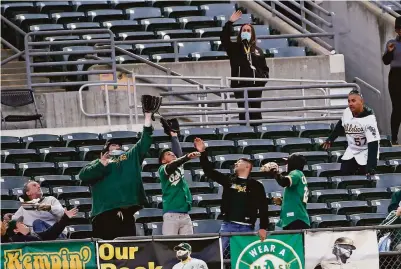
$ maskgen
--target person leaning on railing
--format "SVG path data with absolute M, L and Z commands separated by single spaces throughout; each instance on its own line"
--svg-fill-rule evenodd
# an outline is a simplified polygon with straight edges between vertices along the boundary
M 401 99 L 401 17 L 397 17 L 395 21 L 395 31 L 397 35 L 395 39 L 392 39 L 387 42 L 385 52 L 382 58 L 384 64 L 391 66 L 388 79 L 388 87 L 392 105 L 391 123 L 392 141 L 393 144 L 398 144 L 398 140 L 399 128 L 401 124 L 401 105 L 400 107 Z
M 233 31 L 233 23 L 241 17 L 242 13 L 240 10 L 232 14 L 229 20 L 224 26 L 221 35 L 221 39 L 222 45 L 227 53 L 230 61 L 231 71 L 231 77 L 254 78 L 269 78 L 269 68 L 267 67 L 263 50 L 256 46 L 256 36 L 254 28 L 251 24 L 243 24 L 240 29 L 236 42 L 231 42 L 231 34 Z M 266 82 L 264 81 L 241 81 L 231 80 L 231 88 L 238 88 L 261 87 L 265 86 Z M 262 91 L 248 91 L 248 98 L 262 98 Z M 262 116 L 260 112 L 252 112 L 250 115 L 250 120 L 261 120 Z M 249 108 L 261 108 L 261 102 L 249 102 Z M 234 92 L 235 99 L 244 99 L 244 92 Z M 245 120 L 245 113 L 239 113 L 239 120 Z M 239 108 L 244 108 L 244 102 L 237 102 Z M 258 124 L 250 124 L 254 126 Z

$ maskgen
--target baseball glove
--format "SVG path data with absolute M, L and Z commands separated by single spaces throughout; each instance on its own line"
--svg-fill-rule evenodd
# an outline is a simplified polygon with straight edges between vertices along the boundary
M 273 162 L 269 162 L 265 164 L 261 167 L 260 171 L 265 172 L 277 172 L 279 171 L 279 167 L 277 163 Z
M 142 95 L 141 100 L 143 113 L 152 113 L 152 120 L 155 121 L 154 114 L 155 114 L 156 112 L 157 114 L 162 102 L 162 97 L 153 96 L 149 95 Z
M 180 135 L 180 129 L 178 120 L 175 118 L 168 120 L 167 120 L 162 117 L 161 117 L 160 121 L 164 130 L 165 133 L 169 136 L 170 136 L 170 133 L 173 132 L 177 133 L 177 135 Z

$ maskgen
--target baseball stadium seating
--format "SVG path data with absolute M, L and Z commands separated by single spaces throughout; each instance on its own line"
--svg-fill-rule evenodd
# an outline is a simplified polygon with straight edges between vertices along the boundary
M 308 209 L 313 227 L 324 227 L 370 225 L 376 224 L 385 218 L 391 193 L 401 187 L 400 166 L 401 152 L 398 147 L 381 147 L 381 158 L 385 173 L 375 175 L 368 179 L 364 176 L 339 176 L 338 151 L 322 151 L 319 145 L 331 129 L 331 125 L 312 124 L 298 126 L 284 125 L 278 126 L 271 125 L 255 127 L 234 126 L 227 128 L 195 128 L 182 130 L 180 139 L 184 152 L 190 152 L 193 148 L 191 141 L 196 135 L 206 139 L 211 160 L 221 173 L 229 174 L 235 161 L 242 156 L 254 161 L 252 176 L 263 184 L 270 204 L 272 198 L 282 196 L 282 188 L 272 179 L 259 172 L 259 167 L 268 161 L 275 161 L 282 165 L 284 159 L 289 153 L 300 152 L 307 157 L 308 163 L 305 169 L 310 190 Z M 69 229 L 69 238 L 80 238 L 89 236 L 91 227 L 89 221 L 91 207 L 90 186 L 83 186 L 77 175 L 81 167 L 98 157 L 104 142 L 111 139 L 124 143 L 126 150 L 140 138 L 140 133 L 124 131 L 99 134 L 91 133 L 73 133 L 60 136 L 41 134 L 24 137 L 1 137 L 2 145 L 1 185 L 2 213 L 15 212 L 19 206 L 17 199 L 22 193 L 23 184 L 31 179 L 40 183 L 45 195 L 54 195 L 69 208 L 76 206 L 80 209 L 80 214 L 71 221 L 72 225 Z M 190 214 L 194 219 L 194 229 L 196 233 L 217 232 L 220 221 L 219 217 L 222 188 L 219 184 L 209 181 L 202 171 L 198 159 L 184 166 L 185 175 L 193 195 L 193 209 Z M 157 171 L 159 164 L 157 159 L 159 151 L 171 145 L 168 138 L 161 130 L 157 130 L 154 144 L 143 164 L 142 178 L 149 203 L 147 207 L 134 214 L 139 224 L 138 234 L 161 235 L 162 208 L 161 187 Z M 272 222 L 270 229 L 275 229 L 275 223 L 280 211 L 280 206 L 269 204 L 269 216 Z M 383 136 L 382 142 L 387 145 L 388 137 Z

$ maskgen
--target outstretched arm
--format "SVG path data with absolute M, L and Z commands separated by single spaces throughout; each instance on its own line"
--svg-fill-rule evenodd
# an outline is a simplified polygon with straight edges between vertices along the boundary
M 171 138 L 172 148 L 172 152 L 178 157 L 182 157 L 183 155 L 182 149 L 179 141 L 177 133 L 171 132 Z
M 385 53 L 384 54 L 382 58 L 382 60 L 385 65 L 389 65 L 392 61 L 394 57 L 394 53 L 395 45 L 391 42 L 389 41 L 386 45 Z
M 152 124 L 151 113 L 145 113 L 145 121 L 141 138 L 127 153 L 129 159 L 130 158 L 136 154 L 138 155 L 140 159 L 143 159 L 150 148 L 153 141 L 152 140 L 153 129 Z
M 166 175 L 168 176 L 174 173 L 174 171 L 184 164 L 185 163 L 192 159 L 199 157 L 201 155 L 197 152 L 192 152 L 182 157 L 177 159 L 170 163 L 166 165 L 165 166 L 164 170 Z

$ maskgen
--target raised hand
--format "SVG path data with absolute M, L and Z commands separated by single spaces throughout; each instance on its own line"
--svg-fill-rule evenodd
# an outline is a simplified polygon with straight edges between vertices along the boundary
M 194 143 L 194 145 L 197 151 L 200 152 L 204 152 L 206 147 L 204 142 L 203 140 L 199 138 L 195 138 Z
M 325 142 L 321 145 L 324 150 L 326 150 L 330 149 L 331 145 L 331 142 L 327 141 Z
M 391 52 L 395 49 L 395 44 L 393 43 L 389 43 L 387 46 L 388 51 Z
M 200 155 L 200 152 L 193 152 L 188 154 L 187 153 L 187 157 L 190 159 L 194 159 L 200 157 L 201 153 Z
M 70 210 L 64 209 L 64 213 L 70 218 L 71 218 L 77 215 L 78 211 L 78 208 L 75 207 Z
M 264 229 L 259 229 L 258 233 L 259 235 L 259 237 L 262 242 L 266 239 L 267 235 L 267 231 Z
M 103 154 L 101 152 L 100 161 L 103 165 L 103 166 L 107 166 L 109 163 L 108 158 L 109 160 L 109 153 L 107 152 Z
M 238 10 L 232 14 L 229 20 L 229 21 L 234 22 L 241 18 L 242 14 L 241 10 Z

